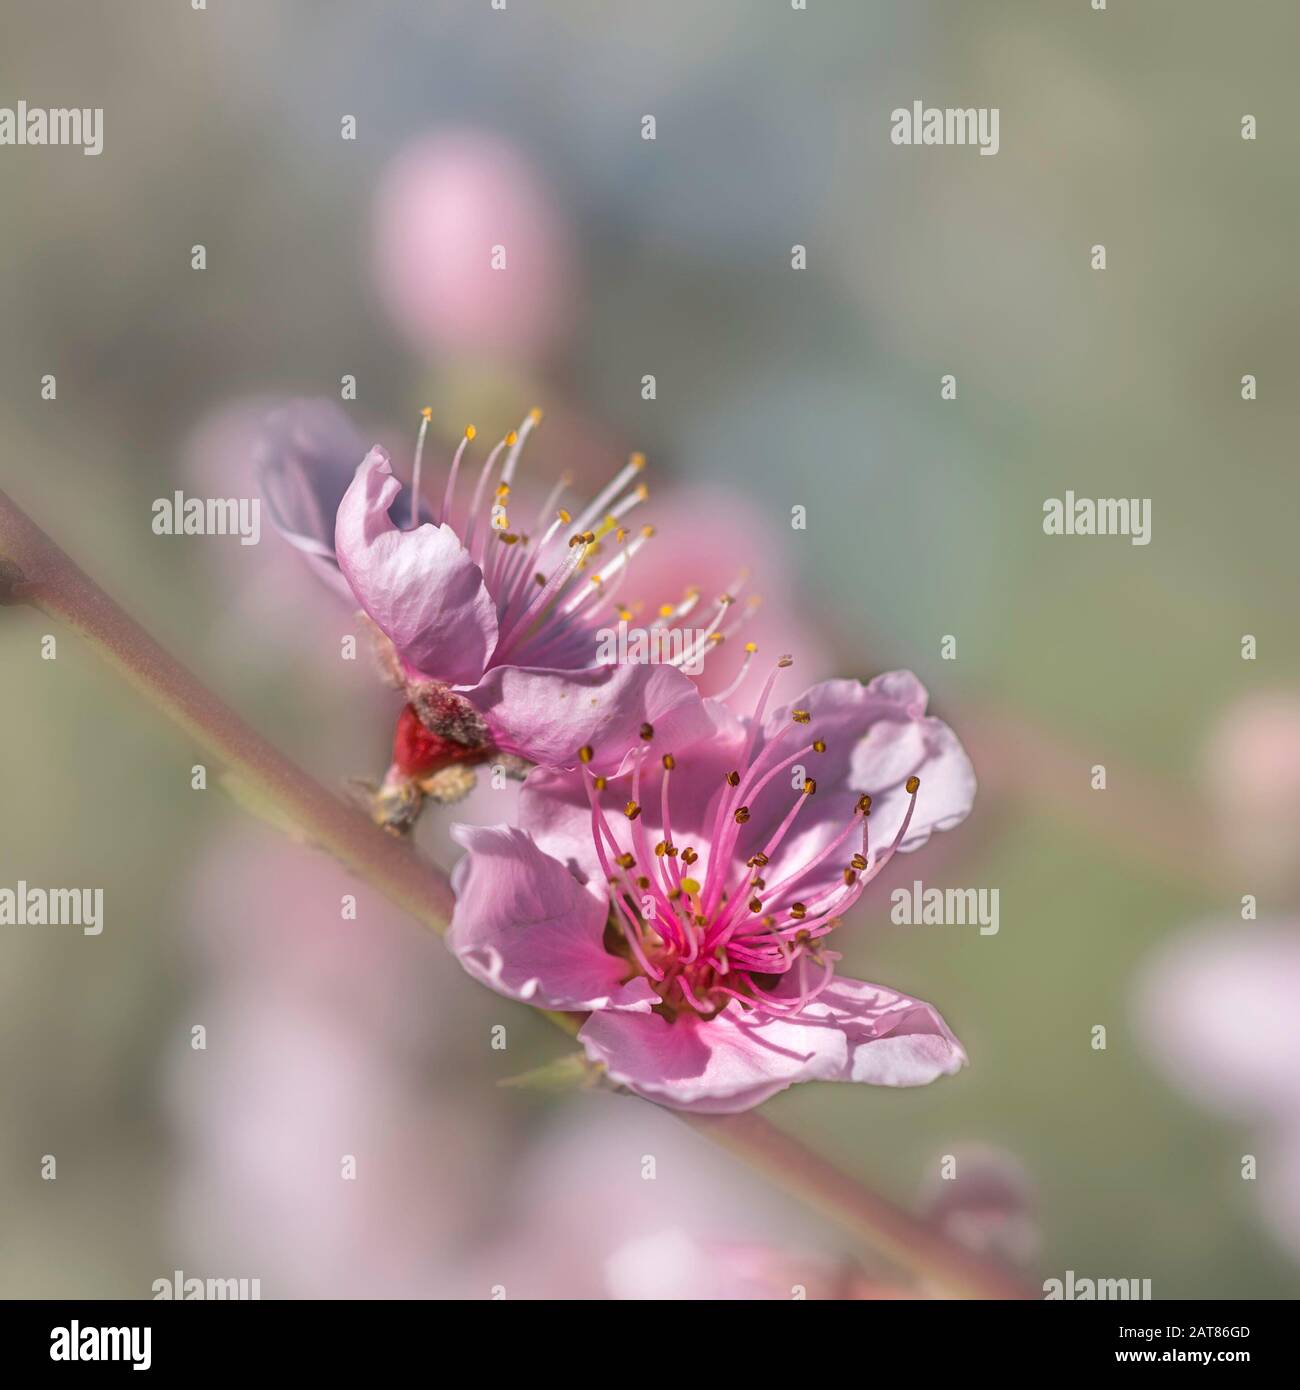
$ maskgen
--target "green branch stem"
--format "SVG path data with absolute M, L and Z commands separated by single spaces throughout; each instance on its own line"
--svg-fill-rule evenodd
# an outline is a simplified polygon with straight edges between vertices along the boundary
M 304 840 L 328 852 L 399 907 L 438 934 L 446 932 L 454 901 L 447 875 L 417 855 L 410 844 L 383 832 L 359 809 L 333 793 L 268 742 L 168 652 L 95 583 L 4 492 L 0 491 L 0 604 L 27 604 L 69 626 L 209 755 L 225 764 L 239 798 Z M 871 1191 L 795 1139 L 753 1112 L 734 1116 L 681 1116 L 685 1123 L 734 1154 L 943 1296 L 1018 1298 L 1031 1296 L 1019 1282 Z M 547 1015 L 570 1036 L 582 1023 L 576 1014 Z

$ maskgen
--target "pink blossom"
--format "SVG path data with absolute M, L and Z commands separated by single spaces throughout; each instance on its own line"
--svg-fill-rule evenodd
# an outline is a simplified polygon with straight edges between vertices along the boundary
M 896 851 L 913 851 L 966 816 L 976 788 L 972 766 L 951 729 L 925 712 L 927 693 L 910 672 L 889 672 L 865 686 L 847 679 L 816 684 L 792 705 L 764 715 L 777 672 L 772 671 L 751 719 L 740 718 L 719 700 L 703 702 L 712 728 L 689 743 L 647 722 L 636 741 L 579 750 L 580 769 L 531 775 L 519 804 L 522 828 L 457 826 L 453 834 L 469 852 L 453 876 L 458 899 L 448 943 L 470 973 L 499 992 L 550 1009 L 589 1012 L 578 1040 L 615 1083 L 674 1107 L 715 1112 L 745 1110 L 799 1080 L 830 1079 L 893 1085 L 920 1085 L 965 1064 L 961 1046 L 932 1006 L 888 988 L 835 976 L 836 953 L 825 940 Z
M 423 137 L 401 151 L 385 172 L 374 203 L 375 267 L 379 291 L 395 322 L 421 353 L 454 353 L 459 357 L 485 355 L 529 364 L 562 337 L 572 321 L 572 257 L 569 227 L 525 157 L 504 139 L 485 132 L 456 130 Z
M 413 512 L 410 496 L 419 496 L 423 450 L 431 412 L 424 412 L 410 490 L 404 495 L 386 450 L 376 445 L 361 457 L 361 440 L 334 406 L 296 405 L 268 427 L 261 472 L 276 526 L 332 580 L 335 565 L 352 596 L 392 645 L 402 682 L 429 731 L 476 754 L 488 747 L 546 765 L 568 766 L 583 742 L 609 747 L 628 742 L 642 722 L 651 721 L 685 741 L 707 728 L 695 688 L 678 667 L 700 652 L 684 652 L 676 664 L 602 662 L 600 634 L 620 613 L 612 604 L 634 557 L 655 532 L 650 525 L 629 529 L 623 521 L 648 495 L 639 477 L 645 461 L 637 454 L 577 516 L 561 507 L 563 481 L 524 526 L 514 529 L 512 497 L 523 446 L 541 418 L 536 410 L 489 451 L 472 482 L 459 477 L 475 432 L 470 427 L 455 451 L 438 506 Z M 710 634 L 726 635 L 729 599 L 711 617 Z M 340 495 L 341 477 L 353 455 L 353 476 Z

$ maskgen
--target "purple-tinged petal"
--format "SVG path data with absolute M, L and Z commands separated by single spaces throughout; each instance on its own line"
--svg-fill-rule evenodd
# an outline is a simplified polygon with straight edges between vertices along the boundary
M 561 864 L 541 852 L 524 832 L 514 828 L 457 825 L 451 834 L 470 853 L 458 864 L 453 879 L 457 900 L 447 943 L 469 974 L 500 993 L 545 1009 L 568 1011 L 605 1010 L 648 1010 L 657 998 L 643 976 L 629 978 L 629 964 L 604 950 L 603 939 L 608 909 L 582 888 Z
M 676 669 L 665 665 L 627 664 L 600 666 L 574 672 L 504 666 L 491 668 L 475 688 L 462 693 L 485 717 L 497 747 L 547 767 L 571 768 L 578 764 L 578 750 L 585 745 L 595 750 L 590 766 L 592 773 L 616 771 L 630 749 L 640 748 L 639 729 L 648 722 L 654 729 L 653 749 L 666 752 L 706 735 L 711 726 L 693 681 Z
M 449 684 L 471 684 L 480 678 L 497 639 L 497 615 L 481 573 L 450 526 L 425 523 L 411 530 L 398 530 L 388 513 L 402 489 L 385 451 L 376 447 L 367 454 L 337 511 L 336 544 L 338 562 L 359 604 L 393 642 L 408 668 Z
M 578 1035 L 591 1059 L 605 1064 L 609 1078 L 645 1097 L 673 1107 L 705 1113 L 732 1113 L 748 1109 L 795 1083 L 813 1080 L 840 1080 L 892 1086 L 918 1086 L 959 1069 L 966 1061 L 964 1052 L 938 1013 L 929 1005 L 881 986 L 838 978 L 794 1018 L 758 1009 L 746 1011 L 736 1002 L 709 1021 L 684 1011 L 670 1023 L 657 1014 L 618 1016 L 594 1013 Z M 793 999 L 798 985 L 787 975 L 775 993 Z
M 276 530 L 307 557 L 316 573 L 341 595 L 349 598 L 350 592 L 339 571 L 334 548 L 335 519 L 340 504 L 366 451 L 366 444 L 343 409 L 329 400 L 292 401 L 266 416 L 253 447 L 254 472 L 269 518 Z

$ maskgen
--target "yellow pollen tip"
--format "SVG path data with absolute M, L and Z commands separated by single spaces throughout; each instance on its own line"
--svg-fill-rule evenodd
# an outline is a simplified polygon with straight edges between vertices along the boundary
M 594 749 L 589 745 L 583 745 L 578 751 L 578 757 L 581 763 L 585 764 L 590 763 L 594 755 Z
M 431 407 L 425 407 L 421 409 L 420 414 L 425 421 L 431 421 L 433 412 Z
M 792 711 L 793 721 L 800 724 L 808 724 L 811 718 L 810 711 L 796 709 Z
M 516 430 L 511 430 L 505 437 L 504 441 L 507 446 L 513 447 L 518 442 L 518 436 Z
M 649 495 L 649 487 L 645 484 L 639 484 L 635 490 L 635 495 L 638 501 L 644 501 L 648 499 Z
M 670 618 L 675 614 L 676 610 L 674 606 L 670 604 L 663 604 L 659 610 L 659 615 L 664 618 Z
M 655 533 L 655 528 L 651 525 L 647 525 L 642 527 L 642 535 L 647 538 L 652 537 Z
M 907 779 L 906 785 L 906 789 L 909 794 L 914 794 L 918 791 L 920 784 L 920 778 L 914 775 Z
M 476 437 L 477 431 L 475 426 L 471 424 L 466 426 L 464 433 L 465 440 L 471 441 Z
M 743 649 L 747 654 L 752 655 L 757 652 L 757 644 L 751 641 L 745 644 L 744 649 Z
M 683 877 L 680 883 L 681 890 L 688 894 L 697 894 L 701 891 L 701 886 L 697 880 L 689 877 Z
M 644 454 L 639 452 L 635 452 L 629 456 L 629 466 L 638 471 L 642 470 L 646 465 L 646 459 Z
M 572 519 L 571 513 L 565 509 L 560 509 L 557 513 L 558 518 L 562 524 L 566 525 L 571 523 Z
M 529 413 L 529 418 L 534 425 L 540 423 L 543 417 L 543 411 L 539 408 L 534 407 Z

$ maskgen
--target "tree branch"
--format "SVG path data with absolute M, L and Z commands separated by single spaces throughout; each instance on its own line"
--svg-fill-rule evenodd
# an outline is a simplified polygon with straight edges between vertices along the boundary
M 410 844 L 393 838 L 279 752 L 163 648 L 74 563 L 6 494 L 0 491 L 0 604 L 25 603 L 68 624 L 206 751 L 229 766 L 241 786 L 312 843 L 329 852 L 396 904 L 439 935 L 447 930 L 454 899 L 446 875 L 417 856 Z M 1011 1278 L 871 1192 L 799 1142 L 755 1114 L 681 1118 L 895 1262 L 951 1294 L 991 1298 L 1028 1297 L 1028 1293 Z M 575 1014 L 550 1014 L 551 1019 L 571 1035 L 581 1021 Z

